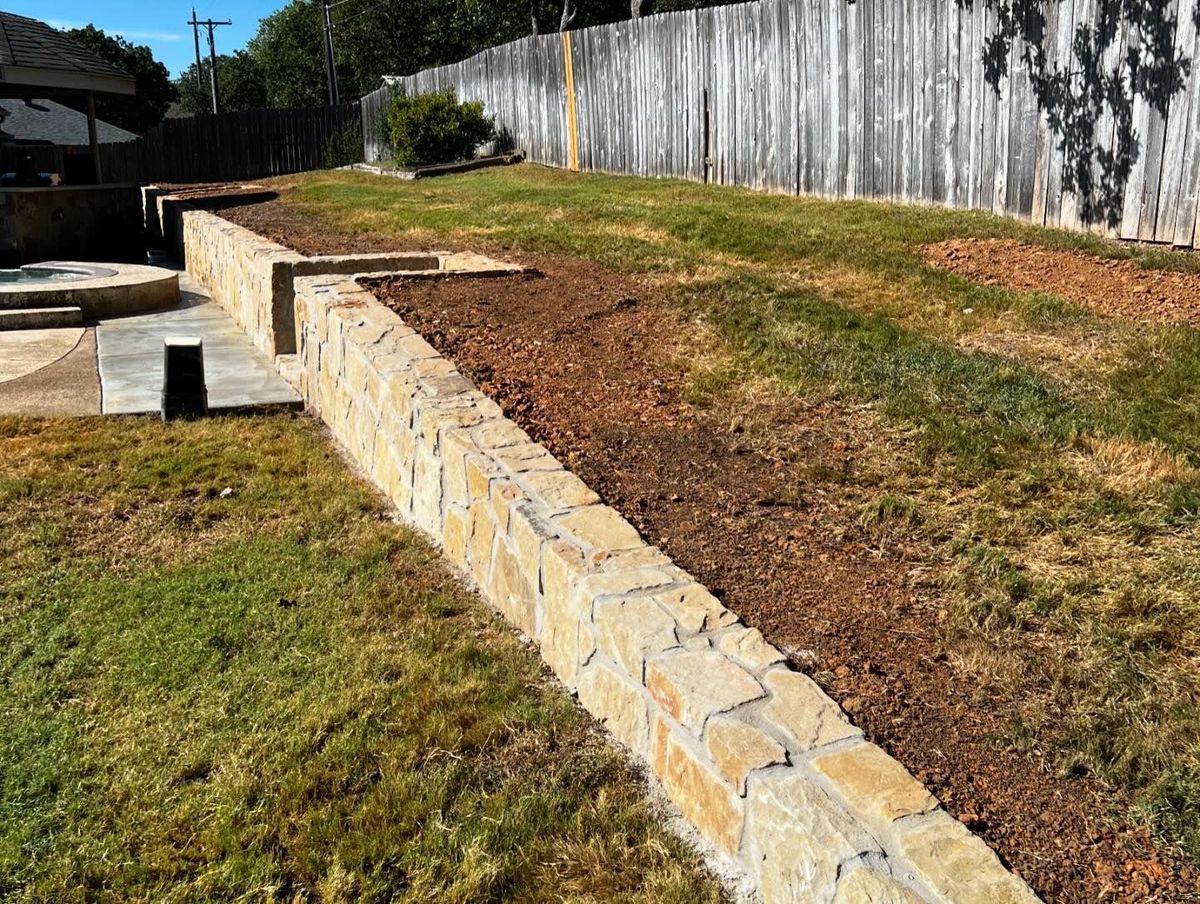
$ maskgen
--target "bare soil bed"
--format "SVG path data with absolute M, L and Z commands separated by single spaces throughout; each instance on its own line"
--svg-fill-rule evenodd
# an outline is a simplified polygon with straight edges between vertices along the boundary
M 1105 259 L 1064 250 L 1043 248 L 1007 239 L 955 239 L 924 247 L 925 260 L 930 264 L 984 284 L 998 285 L 1013 291 L 1049 293 L 1103 315 L 1138 321 L 1178 322 L 1200 327 L 1200 274 L 1145 269 L 1132 260 Z
M 766 449 L 737 420 L 688 404 L 679 371 L 664 364 L 670 340 L 695 327 L 646 285 L 581 260 L 507 253 L 506 258 L 538 268 L 542 276 L 483 280 L 389 281 L 378 286 L 378 295 L 459 366 L 514 419 L 627 516 L 650 541 L 660 546 L 817 679 L 865 731 L 927 784 L 949 810 L 979 834 L 1048 901 L 1185 901 L 1197 891 L 1195 870 L 1155 844 L 1144 828 L 1119 819 L 1125 803 L 1089 777 L 1058 774 L 1040 753 L 1008 745 L 1014 702 L 991 696 L 967 673 L 954 667 L 938 596 L 924 579 L 941 564 L 937 550 L 912 537 L 891 537 L 885 545 L 859 522 L 860 505 L 839 477 L 857 468 L 868 448 L 877 456 L 879 438 L 871 417 L 842 405 L 798 404 L 774 415 L 775 441 Z M 403 235 L 330 234 L 278 202 L 267 202 L 223 214 L 268 237 L 308 254 L 411 248 Z
M 516 420 L 621 511 L 650 539 L 724 598 L 726 604 L 790 653 L 798 666 L 815 675 L 871 737 L 903 761 L 960 819 L 980 833 L 1048 899 L 1144 901 L 1188 880 L 1147 852 L 1153 848 L 1142 829 L 1110 825 L 1105 791 L 1087 780 L 1057 777 L 1040 758 L 998 744 L 1008 728 L 1005 701 L 984 699 L 951 665 L 938 631 L 939 605 L 918 577 L 935 552 L 908 544 L 883 555 L 857 523 L 838 483 L 809 480 L 744 443 L 736 426 L 718 422 L 682 401 L 678 380 L 659 364 L 663 339 L 686 328 L 674 312 L 647 299 L 636 285 L 592 265 L 538 258 L 544 277 L 480 281 L 389 282 L 379 296 L 461 367 Z M 797 409 L 784 427 L 791 450 L 811 474 L 852 468 L 867 438 L 855 420 L 827 407 Z

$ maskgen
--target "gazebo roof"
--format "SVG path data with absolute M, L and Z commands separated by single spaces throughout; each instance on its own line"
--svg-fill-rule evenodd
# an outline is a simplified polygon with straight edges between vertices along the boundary
M 128 95 L 136 93 L 134 79 L 122 70 L 77 44 L 60 32 L 38 20 L 0 11 L 0 95 L 15 96 L 38 95 L 59 92 L 89 92 Z

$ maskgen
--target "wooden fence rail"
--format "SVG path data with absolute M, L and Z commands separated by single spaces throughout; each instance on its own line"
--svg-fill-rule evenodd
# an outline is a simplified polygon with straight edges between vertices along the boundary
M 358 103 L 337 106 L 239 111 L 166 120 L 135 141 L 101 145 L 101 164 L 106 182 L 203 182 L 251 179 L 298 172 L 324 167 L 324 149 L 329 138 L 349 127 L 357 129 L 362 119 Z
M 989 0 L 764 0 L 650 17 L 556 35 L 528 37 L 451 65 L 392 80 L 362 101 L 364 148 L 369 161 L 387 155 L 381 116 L 392 93 L 453 89 L 464 99 L 481 100 L 514 142 L 536 162 L 591 171 L 692 179 L 775 191 L 849 198 L 880 198 L 992 211 L 1048 225 L 1100 231 L 1117 237 L 1194 245 L 1200 176 L 1200 0 L 1157 0 L 1153 3 L 1113 4 L 1098 0 L 1046 0 L 1018 5 Z

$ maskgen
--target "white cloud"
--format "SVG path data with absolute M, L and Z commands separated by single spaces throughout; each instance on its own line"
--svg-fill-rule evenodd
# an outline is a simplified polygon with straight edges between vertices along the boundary
M 183 40 L 183 34 L 175 32 L 158 31 L 139 29 L 125 29 L 117 27 L 107 27 L 100 25 L 99 28 L 109 34 L 119 35 L 127 40 L 136 40 L 166 42 L 175 42 Z M 42 20 L 53 28 L 61 30 L 77 29 L 86 27 L 89 23 L 81 21 L 58 19 L 51 19 Z
M 128 40 L 146 40 L 168 42 L 182 41 L 183 35 L 179 33 L 138 30 L 131 30 L 113 29 L 114 33 L 118 34 Z

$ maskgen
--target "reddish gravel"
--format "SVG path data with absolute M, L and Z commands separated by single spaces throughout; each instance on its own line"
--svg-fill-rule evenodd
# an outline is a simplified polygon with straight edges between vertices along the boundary
M 989 239 L 955 239 L 927 246 L 923 250 L 926 262 L 980 283 L 1000 286 L 1018 292 L 1042 292 L 1055 295 L 1103 315 L 1138 321 L 1177 322 L 1200 326 L 1200 274 L 1145 269 L 1132 260 L 1110 260 L 1063 250 L 1048 249 L 1011 240 Z

